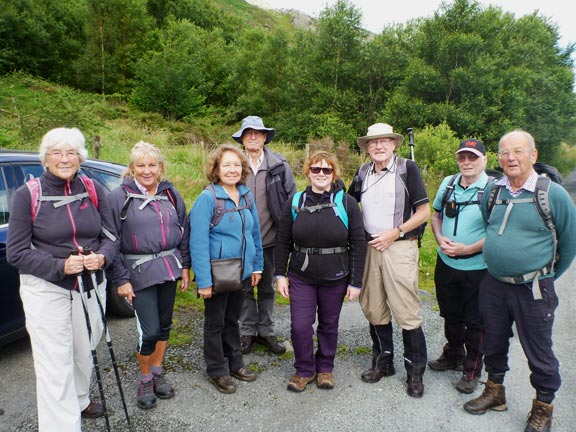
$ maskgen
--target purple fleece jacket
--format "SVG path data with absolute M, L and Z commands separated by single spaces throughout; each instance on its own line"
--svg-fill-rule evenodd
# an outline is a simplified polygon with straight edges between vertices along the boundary
M 117 287 L 127 282 L 131 282 L 134 292 L 150 286 L 181 278 L 181 267 L 190 269 L 191 265 L 189 246 L 190 231 L 185 203 L 181 195 L 170 182 L 164 180 L 159 183 L 156 195 L 168 197 L 166 190 L 170 195 L 171 199 L 150 201 L 144 208 L 140 209 L 145 200 L 141 198 L 132 198 L 130 205 L 126 208 L 126 218 L 122 222 L 121 214 L 127 199 L 126 189 L 137 194 L 141 194 L 132 178 L 125 178 L 122 186 L 115 189 L 109 194 L 109 200 L 112 211 L 115 228 L 120 235 L 120 252 L 108 274 L 113 283 Z M 133 269 L 132 264 L 136 261 L 125 258 L 122 254 L 140 255 L 161 253 L 176 248 L 175 254 L 150 260 Z M 175 199 L 175 206 L 171 203 Z
M 27 186 L 23 185 L 15 192 L 11 205 L 7 243 L 7 261 L 18 268 L 21 274 L 30 274 L 67 289 L 77 289 L 77 276 L 64 274 L 64 263 L 73 251 L 77 251 L 79 247 L 90 247 L 95 253 L 104 254 L 107 266 L 111 264 L 117 252 L 118 241 L 113 241 L 102 232 L 102 226 L 116 237 L 111 213 L 104 189 L 99 184 L 95 183 L 98 199 L 98 208 L 87 198 L 56 208 L 49 202 L 42 202 L 33 223 L 31 216 L 31 195 Z M 60 196 L 81 194 L 87 191 L 78 175 L 68 182 L 48 172 L 44 172 L 40 179 L 43 196 Z

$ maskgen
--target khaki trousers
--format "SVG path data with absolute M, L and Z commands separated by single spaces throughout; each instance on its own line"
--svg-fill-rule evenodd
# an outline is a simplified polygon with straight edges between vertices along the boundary
M 385 325 L 390 323 L 392 314 L 399 326 L 406 330 L 418 329 L 422 324 L 422 305 L 418 290 L 418 259 L 419 253 L 416 241 L 408 240 L 394 242 L 387 250 L 380 252 L 368 245 L 363 281 L 363 288 L 361 292 L 359 301 L 365 316 L 372 325 Z

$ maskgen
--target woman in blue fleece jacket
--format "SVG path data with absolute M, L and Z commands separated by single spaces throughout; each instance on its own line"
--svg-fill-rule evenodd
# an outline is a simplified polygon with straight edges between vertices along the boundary
M 213 295 L 210 259 L 242 257 L 243 267 L 243 283 L 245 287 L 254 286 L 259 282 L 263 268 L 263 255 L 258 216 L 252 193 L 244 183 L 249 171 L 248 161 L 240 149 L 232 145 L 222 145 L 211 154 L 207 166 L 207 176 L 214 190 L 205 189 L 196 200 L 190 214 L 191 235 L 190 240 L 190 252 L 199 295 L 203 297 L 205 302 L 204 345 L 204 355 L 207 366 L 206 371 L 211 381 L 221 393 L 235 393 L 236 386 L 231 376 L 243 381 L 254 381 L 257 375 L 246 368 L 240 350 L 240 335 L 238 322 L 243 300 L 243 290 Z M 218 224 L 211 228 L 211 222 L 216 206 L 215 197 L 225 200 L 225 213 Z

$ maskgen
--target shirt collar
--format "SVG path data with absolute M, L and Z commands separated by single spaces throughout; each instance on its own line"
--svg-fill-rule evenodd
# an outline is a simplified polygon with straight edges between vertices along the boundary
M 150 195 L 147 189 L 142 185 L 134 178 L 134 181 L 136 185 L 140 192 L 144 195 Z M 158 185 L 156 185 L 156 188 L 154 194 L 155 195 L 158 188 Z
M 264 151 L 262 151 L 255 165 L 252 161 L 252 159 L 248 154 L 247 152 L 246 155 L 247 155 L 250 167 L 255 175 L 262 164 L 264 160 Z
M 533 170 L 531 174 L 522 186 L 518 190 L 514 191 L 507 176 L 502 177 L 501 179 L 496 182 L 496 184 L 505 186 L 510 193 L 514 195 L 519 195 L 523 190 L 534 193 L 538 177 L 538 174 Z

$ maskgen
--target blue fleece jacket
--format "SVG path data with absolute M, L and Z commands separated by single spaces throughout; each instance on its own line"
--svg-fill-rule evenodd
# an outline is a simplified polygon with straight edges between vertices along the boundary
M 258 216 L 254 198 L 248 187 L 243 184 L 237 185 L 240 197 L 239 205 L 244 206 L 248 202 L 246 196 L 250 195 L 249 202 L 253 203 L 250 209 L 246 209 L 224 213 L 220 223 L 211 229 L 210 224 L 215 208 L 215 203 L 212 193 L 208 190 L 203 190 L 194 203 L 190 215 L 190 250 L 192 262 L 192 268 L 194 272 L 198 289 L 212 287 L 211 267 L 209 263 L 211 259 L 243 257 L 243 279 L 248 278 L 254 272 L 263 271 L 263 255 Z M 215 194 L 219 198 L 225 199 L 225 209 L 237 207 L 235 203 L 229 197 L 225 190 L 219 185 L 214 185 Z M 244 253 L 242 249 L 243 220 L 245 244 Z

